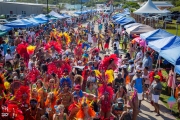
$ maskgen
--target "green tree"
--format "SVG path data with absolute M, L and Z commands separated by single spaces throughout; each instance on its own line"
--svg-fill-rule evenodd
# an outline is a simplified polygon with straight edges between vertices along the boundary
M 65 9 L 65 4 L 59 4 L 55 6 L 58 8 L 59 12 L 64 9 Z

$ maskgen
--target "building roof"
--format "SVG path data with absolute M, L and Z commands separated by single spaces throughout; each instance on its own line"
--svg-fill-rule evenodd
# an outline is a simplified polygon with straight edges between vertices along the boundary
M 18 2 L 6 2 L 0 1 L 0 3 L 11 4 L 17 4 L 22 5 L 26 5 L 39 6 L 48 6 L 46 4 L 42 4 L 32 3 Z M 56 5 L 47 4 L 50 6 L 54 6 Z
M 160 7 L 173 7 L 175 6 L 170 3 L 171 2 L 165 1 L 151 1 L 153 2 L 155 6 Z M 145 2 L 140 6 L 142 6 L 147 2 Z

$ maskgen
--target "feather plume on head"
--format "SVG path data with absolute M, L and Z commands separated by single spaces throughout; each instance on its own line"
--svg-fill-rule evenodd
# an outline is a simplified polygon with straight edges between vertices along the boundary
M 104 58 L 101 64 L 102 69 L 107 70 L 109 65 L 113 63 L 115 67 L 116 64 L 117 66 L 118 60 L 118 59 L 116 55 L 117 54 L 111 54 L 110 56 L 104 57 Z M 112 68 L 115 69 L 117 68 Z
M 95 70 L 95 71 L 97 78 L 102 85 L 102 87 L 101 85 L 98 89 L 98 94 L 99 98 L 106 93 L 108 93 L 109 97 L 109 100 L 112 100 L 114 92 L 112 87 L 107 85 L 111 82 L 109 81 L 113 81 L 113 76 L 110 70 L 104 71 L 103 70 L 101 74 L 98 70 Z
M 20 87 L 15 94 L 15 99 L 19 102 L 21 103 L 25 101 L 27 103 L 29 103 L 30 97 L 30 90 L 29 86 L 20 86 Z
M 45 48 L 44 46 L 45 50 L 49 50 L 50 48 L 54 48 L 58 53 L 62 53 L 61 45 L 57 42 L 55 41 L 50 41 L 52 42 L 48 42 L 45 46 Z
M 80 56 L 83 54 L 82 44 L 78 44 L 75 48 L 74 50 L 74 54 Z
M 92 118 L 96 116 L 94 115 L 96 115 L 94 110 L 92 109 L 92 105 L 93 101 L 90 103 L 86 98 L 82 98 L 82 99 L 77 105 L 77 106 L 79 109 L 79 110 L 76 115 L 76 118 L 79 119 L 85 119 L 85 113 L 89 113 L 87 114 Z
M 60 80 L 60 87 L 64 87 L 64 85 L 69 85 L 67 86 L 71 88 L 72 86 L 72 82 L 70 78 L 68 77 L 62 77 Z

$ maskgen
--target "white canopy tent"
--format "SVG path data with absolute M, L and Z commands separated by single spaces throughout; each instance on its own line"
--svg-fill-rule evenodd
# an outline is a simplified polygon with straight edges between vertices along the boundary
M 140 15 L 145 14 L 150 14 L 148 13 L 153 14 L 151 13 L 162 14 L 166 12 L 160 10 L 160 9 L 155 6 L 151 0 L 148 0 L 148 2 L 140 8 L 133 13 Z
M 149 26 L 148 25 L 140 24 L 141 25 L 133 26 L 131 27 L 126 29 L 126 31 L 129 35 L 132 34 L 140 34 L 152 31 L 155 29 Z

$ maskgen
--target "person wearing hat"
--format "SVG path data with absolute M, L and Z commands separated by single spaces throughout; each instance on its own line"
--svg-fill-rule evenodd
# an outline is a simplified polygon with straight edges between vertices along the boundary
M 131 87 L 135 89 L 137 92 L 139 103 L 139 109 L 140 109 L 142 98 L 143 100 L 143 90 L 144 82 L 141 76 L 142 76 L 142 72 L 139 70 L 137 70 L 136 73 L 136 75 L 133 79 L 131 83 Z
M 157 116 L 161 115 L 160 114 L 159 110 L 159 106 L 158 102 L 159 98 L 160 95 L 162 90 L 162 86 L 160 81 L 160 77 L 161 76 L 158 75 L 154 76 L 154 78 L 155 81 L 152 85 L 152 97 L 153 105 L 155 109 L 156 110 L 152 111 L 157 113 Z
M 116 102 L 112 107 L 112 113 L 117 117 L 115 118 L 119 118 L 125 109 L 124 108 L 124 100 L 122 98 L 118 98 L 117 100 L 117 104 Z
M 40 120 L 42 115 L 44 114 L 42 109 L 38 107 L 38 101 L 35 99 L 31 99 L 30 102 L 30 108 L 26 110 L 25 115 L 24 116 L 25 120 Z
M 72 94 L 74 95 L 72 96 L 77 95 L 78 97 L 79 98 L 88 97 L 86 98 L 91 99 L 92 99 L 96 97 L 95 95 L 88 93 L 82 91 L 81 88 L 81 84 L 80 86 L 79 84 L 75 86 L 74 89 L 75 90 Z

